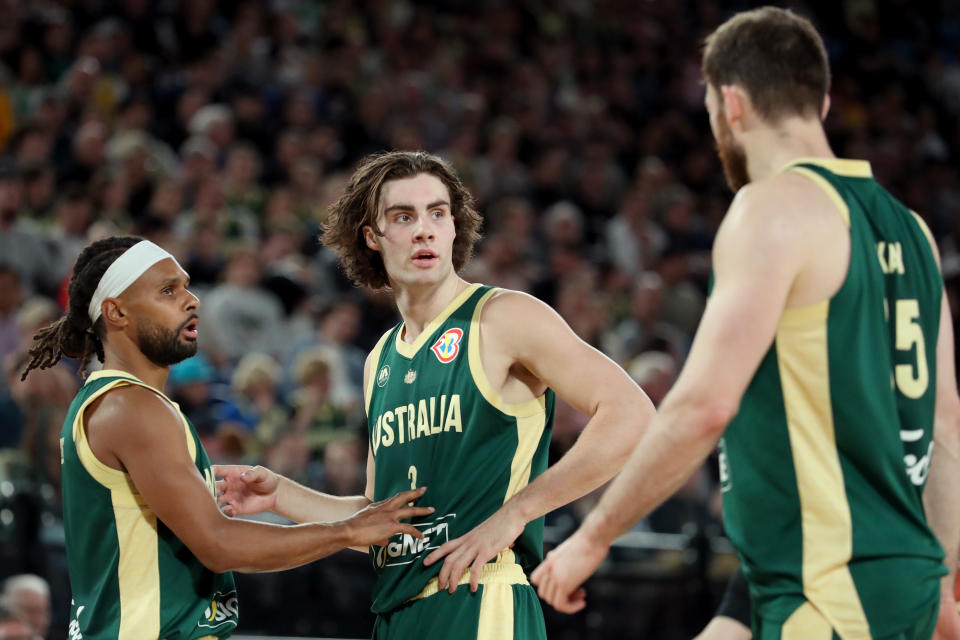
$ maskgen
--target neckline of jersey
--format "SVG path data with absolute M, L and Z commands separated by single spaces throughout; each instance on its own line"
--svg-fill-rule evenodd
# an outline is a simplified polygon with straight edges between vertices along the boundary
M 804 164 L 810 164 L 818 166 L 828 170 L 837 175 L 849 177 L 868 178 L 872 178 L 872 169 L 869 161 L 853 159 L 816 157 L 800 157 L 792 160 L 781 169 L 782 172 L 786 171 L 797 165 Z
M 401 323 L 395 337 L 395 348 L 400 355 L 411 360 L 419 351 L 440 325 L 444 323 L 454 311 L 464 304 L 466 300 L 482 286 L 480 283 L 472 283 L 452 300 L 444 310 L 431 320 L 413 343 L 405 343 L 401 337 L 405 328 L 405 322 Z
M 149 389 L 155 392 L 172 404 L 179 406 L 177 403 L 175 403 L 162 391 L 143 381 L 133 374 L 126 371 L 115 369 L 103 369 L 92 373 L 86 378 L 84 385 L 101 378 L 110 377 L 121 377 L 128 378 Z

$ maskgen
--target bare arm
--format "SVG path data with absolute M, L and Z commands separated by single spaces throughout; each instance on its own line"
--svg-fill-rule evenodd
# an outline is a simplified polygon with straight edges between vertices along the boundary
M 960 399 L 958 395 L 955 369 L 953 327 L 947 298 L 944 292 L 941 304 L 941 314 L 937 347 L 937 383 L 934 426 L 934 446 L 930 469 L 924 493 L 924 502 L 928 523 L 945 550 L 945 563 L 949 572 L 942 580 L 940 622 L 937 638 L 947 638 L 960 632 L 960 619 L 955 614 L 954 603 L 957 597 L 954 593 L 960 544 L 960 505 L 957 500 L 956 491 L 960 483 Z M 935 243 L 930 239 L 932 249 L 939 264 L 939 257 Z
M 584 592 L 575 590 L 603 559 L 611 542 L 677 490 L 701 464 L 714 447 L 729 420 L 735 415 L 744 391 L 773 340 L 779 320 L 803 261 L 804 249 L 789 221 L 790 211 L 780 202 L 779 216 L 770 214 L 770 204 L 781 198 L 777 191 L 765 185 L 746 187 L 735 200 L 717 236 L 714 249 L 715 285 L 685 366 L 649 428 L 622 471 L 577 533 L 555 551 L 531 576 L 542 597 L 561 611 L 572 612 L 585 607 Z
M 513 497 L 504 507 L 518 514 L 525 524 L 592 491 L 614 476 L 622 468 L 656 411 L 648 397 L 624 370 L 606 356 L 581 340 L 555 311 L 540 301 L 525 294 L 509 292 L 492 299 L 484 311 L 488 321 L 483 323 L 482 334 L 485 340 L 493 335 L 515 360 L 589 419 L 578 439 L 562 458 Z
M 338 521 L 348 518 L 373 502 L 364 496 L 335 496 L 314 490 L 260 466 L 232 465 L 215 465 L 213 469 L 216 477 L 223 479 L 217 482 L 218 499 L 227 516 L 258 514 L 265 511 L 271 511 L 297 523 Z
M 218 500 L 228 516 L 257 514 L 266 511 L 272 511 L 296 523 L 342 521 L 373 503 L 375 467 L 372 451 L 368 446 L 365 494 L 358 496 L 334 496 L 313 490 L 260 466 L 253 467 L 242 465 L 214 465 L 214 474 L 222 480 L 216 481 Z M 365 393 L 370 364 L 369 355 L 364 367 L 364 387 Z M 368 546 L 350 546 L 355 550 L 366 552 Z
M 516 539 L 527 523 L 594 490 L 612 477 L 621 467 L 655 412 L 652 403 L 627 374 L 611 360 L 579 339 L 558 314 L 543 303 L 525 294 L 505 292 L 491 299 L 484 308 L 481 320 L 481 349 L 498 357 L 512 369 L 518 366 L 591 418 L 576 442 L 560 460 L 507 501 L 497 512 L 468 534 L 444 544 L 424 560 L 427 566 L 446 557 L 438 579 L 440 587 L 454 590 L 464 569 L 471 567 L 471 589 L 476 590 L 482 566 Z
M 420 532 L 399 520 L 430 513 L 430 509 L 407 507 L 406 503 L 420 495 L 402 495 L 369 507 L 349 520 L 326 524 L 308 524 L 286 527 L 228 518 L 221 513 L 211 492 L 188 453 L 183 425 L 173 407 L 152 392 L 141 387 L 127 387 L 110 392 L 88 418 L 88 436 L 95 453 L 106 452 L 120 463 L 147 504 L 204 565 L 216 572 L 231 570 L 270 571 L 295 567 L 325 556 L 351 545 L 361 546 L 381 541 L 400 531 L 416 536 Z M 156 465 L 157 459 L 165 461 L 163 465 Z

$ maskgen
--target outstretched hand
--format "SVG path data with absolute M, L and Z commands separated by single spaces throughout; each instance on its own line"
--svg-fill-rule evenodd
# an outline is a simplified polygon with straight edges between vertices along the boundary
M 424 565 L 428 566 L 444 558 L 444 563 L 438 576 L 438 587 L 452 593 L 457 589 L 461 575 L 469 566 L 470 570 L 470 588 L 473 593 L 477 591 L 483 566 L 502 551 L 512 546 L 522 531 L 526 523 L 507 514 L 504 510 L 500 510 L 466 534 L 445 543 L 435 550 L 424 559 Z
M 426 492 L 426 486 L 416 489 L 404 491 L 386 500 L 372 503 L 343 522 L 348 525 L 349 547 L 364 547 L 372 545 L 386 546 L 390 537 L 398 533 L 404 533 L 419 539 L 423 539 L 423 533 L 411 524 L 400 522 L 409 518 L 427 516 L 434 512 L 434 507 L 418 507 L 411 505 Z
M 223 479 L 216 482 L 216 489 L 218 504 L 227 516 L 251 515 L 275 509 L 280 476 L 261 466 L 233 465 L 213 465 L 213 472 L 215 476 Z

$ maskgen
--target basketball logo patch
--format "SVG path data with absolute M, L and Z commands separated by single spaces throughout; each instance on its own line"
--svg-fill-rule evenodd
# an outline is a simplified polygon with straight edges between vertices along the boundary
M 463 330 L 459 328 L 452 328 L 443 333 L 437 341 L 431 346 L 431 350 L 436 356 L 440 362 L 446 364 L 452 362 L 457 356 L 459 352 L 459 345 L 463 335 Z

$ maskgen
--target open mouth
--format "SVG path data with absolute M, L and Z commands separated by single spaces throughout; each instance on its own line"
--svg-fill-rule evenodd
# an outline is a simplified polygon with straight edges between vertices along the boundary
M 199 320 L 195 315 L 183 325 L 182 332 L 188 340 L 196 340 L 198 335 L 198 328 Z
M 429 266 L 438 260 L 438 255 L 429 250 L 419 250 L 413 254 L 412 261 L 419 266 Z

